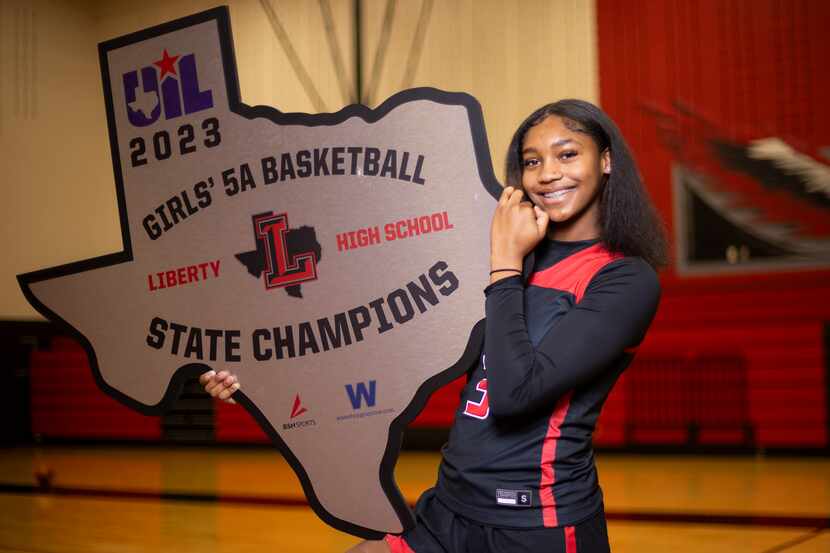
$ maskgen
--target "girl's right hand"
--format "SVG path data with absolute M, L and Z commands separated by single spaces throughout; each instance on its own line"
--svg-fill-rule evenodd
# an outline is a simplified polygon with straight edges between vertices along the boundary
M 201 375 L 199 379 L 200 383 L 211 396 L 232 404 L 236 402 L 230 396 L 241 387 L 236 376 L 228 371 L 221 371 L 218 373 L 212 370 Z
M 520 189 L 508 186 L 503 190 L 494 213 L 491 225 L 491 270 L 512 269 L 521 272 L 524 258 L 544 237 L 549 223 L 549 215 L 545 212 L 524 199 L 524 192 Z M 509 272 L 492 274 L 491 282 L 511 275 Z

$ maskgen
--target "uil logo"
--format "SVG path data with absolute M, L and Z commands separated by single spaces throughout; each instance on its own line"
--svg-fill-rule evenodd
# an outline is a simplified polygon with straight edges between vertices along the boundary
M 185 114 L 190 114 L 213 107 L 212 90 L 200 90 L 194 54 L 171 56 L 165 48 L 161 59 L 138 70 L 134 70 L 123 74 L 123 83 L 128 119 L 134 127 L 145 127 L 157 122 L 163 113 L 165 119 L 172 119 Z

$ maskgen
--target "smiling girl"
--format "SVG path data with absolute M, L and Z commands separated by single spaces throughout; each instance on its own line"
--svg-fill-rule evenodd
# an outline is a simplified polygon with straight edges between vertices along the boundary
M 490 284 L 485 290 L 486 327 L 484 347 L 477 366 L 471 368 L 439 470 L 437 485 L 423 494 L 416 507 L 416 526 L 402 535 L 357 545 L 351 552 L 436 553 L 606 553 L 610 549 L 591 439 L 601 408 L 618 378 L 630 363 L 657 309 L 660 291 L 655 270 L 666 263 L 666 248 L 662 225 L 649 200 L 633 158 L 616 125 L 598 107 L 580 100 L 564 100 L 539 108 L 520 125 L 509 146 L 506 164 L 507 182 L 492 219 Z M 233 377 L 222 373 L 202 380 L 212 394 L 226 399 L 238 386 Z

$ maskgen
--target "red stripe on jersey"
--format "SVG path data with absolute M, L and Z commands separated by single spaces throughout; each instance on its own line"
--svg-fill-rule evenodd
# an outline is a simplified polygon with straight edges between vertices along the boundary
M 391 534 L 387 534 L 384 539 L 390 549 L 391 553 L 415 553 L 408 545 L 404 539 L 400 536 L 393 535 Z
M 565 534 L 566 553 L 578 553 L 574 526 L 566 526 L 564 530 Z
M 558 518 L 556 512 L 556 504 L 553 492 L 553 485 L 555 481 L 555 472 L 554 465 L 558 440 L 561 435 L 561 426 L 569 408 L 573 390 L 561 397 L 557 403 L 553 413 L 550 418 L 547 432 L 542 445 L 540 490 L 539 494 L 542 507 L 543 523 L 545 527 L 554 527 L 558 525 Z
M 569 292 L 573 294 L 577 303 L 581 300 L 588 285 L 593 277 L 607 264 L 623 257 L 623 255 L 609 252 L 600 242 L 592 246 L 580 251 L 544 270 L 534 273 L 529 280 L 529 285 L 555 289 Z

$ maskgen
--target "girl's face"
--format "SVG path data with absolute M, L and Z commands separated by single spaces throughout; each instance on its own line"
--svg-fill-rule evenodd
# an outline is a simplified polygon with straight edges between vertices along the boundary
M 548 214 L 552 223 L 550 235 L 553 239 L 570 241 L 596 238 L 600 236 L 599 203 L 601 185 L 604 175 L 611 173 L 609 150 L 600 153 L 591 135 L 569 129 L 561 117 L 552 114 L 527 131 L 522 147 L 522 185 L 530 201 Z

